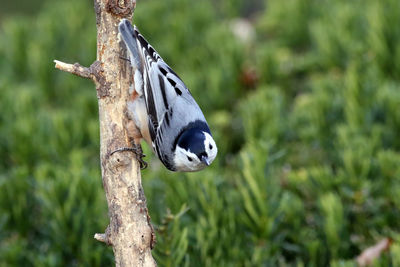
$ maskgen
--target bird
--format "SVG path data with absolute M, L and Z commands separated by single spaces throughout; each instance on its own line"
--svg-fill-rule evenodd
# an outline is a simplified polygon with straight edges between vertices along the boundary
M 122 19 L 118 26 L 118 31 L 127 49 L 131 66 L 135 69 L 134 74 L 135 89 L 139 97 L 133 104 L 128 106 L 135 122 L 143 138 L 152 148 L 158 158 L 168 170 L 178 172 L 190 172 L 199 171 L 210 165 L 214 160 L 219 150 L 213 138 L 208 124 L 202 111 L 187 87 L 178 75 L 164 61 L 159 54 L 140 33 L 137 27 L 132 25 L 127 19 Z

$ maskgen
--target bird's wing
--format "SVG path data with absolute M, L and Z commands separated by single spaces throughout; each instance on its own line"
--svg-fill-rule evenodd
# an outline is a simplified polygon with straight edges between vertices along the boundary
M 189 91 L 183 82 L 175 72 L 167 65 L 156 51 L 145 39 L 140 33 L 135 25 L 134 29 L 129 21 L 124 19 L 119 26 L 119 30 L 126 45 L 131 54 L 131 60 L 136 60 L 139 53 L 141 65 L 137 67 L 143 72 L 144 88 L 144 93 L 147 111 L 149 118 L 149 130 L 151 138 L 153 142 L 157 136 L 162 124 L 169 124 L 169 112 L 173 106 L 178 96 L 187 100 L 188 105 L 193 104 L 194 101 Z M 137 47 L 133 46 L 136 41 Z

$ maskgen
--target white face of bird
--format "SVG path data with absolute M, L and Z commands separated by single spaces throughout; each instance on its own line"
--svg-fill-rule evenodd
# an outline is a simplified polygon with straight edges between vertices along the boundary
M 215 142 L 211 135 L 206 132 L 203 132 L 205 136 L 204 144 L 206 153 L 208 155 L 207 160 L 208 160 L 208 164 L 206 162 L 206 165 L 209 165 L 213 162 L 217 154 L 218 150 Z
M 208 166 L 212 163 L 215 158 L 217 154 L 217 147 L 211 135 L 203 131 L 204 137 L 205 135 L 204 142 L 204 152 L 199 156 L 189 150 L 183 148 L 178 145 L 176 148 L 174 158 L 174 164 L 177 171 L 192 172 L 201 170 Z

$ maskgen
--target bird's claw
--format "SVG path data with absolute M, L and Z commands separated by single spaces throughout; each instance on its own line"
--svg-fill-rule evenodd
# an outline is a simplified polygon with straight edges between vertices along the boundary
M 117 149 L 110 153 L 110 156 L 117 152 L 121 152 L 128 151 L 133 152 L 136 156 L 136 158 L 140 165 L 140 169 L 146 169 L 148 165 L 143 159 L 146 156 L 143 152 L 142 148 L 140 144 L 138 145 L 136 144 L 132 147 L 124 147 Z

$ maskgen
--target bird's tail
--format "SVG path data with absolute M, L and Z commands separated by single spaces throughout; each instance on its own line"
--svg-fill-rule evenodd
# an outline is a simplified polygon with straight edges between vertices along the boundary
M 137 69 L 141 70 L 142 66 L 141 61 L 141 57 L 138 49 L 137 40 L 137 36 L 135 31 L 130 22 L 126 19 L 122 19 L 118 26 L 119 33 L 120 33 L 125 44 L 128 50 L 130 55 L 131 65 Z

